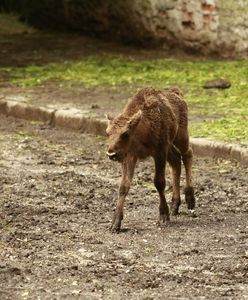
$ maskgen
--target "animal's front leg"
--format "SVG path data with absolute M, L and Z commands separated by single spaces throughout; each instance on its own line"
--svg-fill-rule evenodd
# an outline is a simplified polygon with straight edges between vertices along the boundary
M 121 227 L 121 223 L 123 218 L 123 212 L 125 199 L 129 191 L 134 172 L 135 167 L 137 159 L 135 158 L 128 158 L 127 160 L 122 163 L 122 177 L 118 192 L 118 196 L 117 203 L 112 223 L 111 228 L 110 228 L 112 232 L 119 232 Z
M 165 184 L 166 184 L 165 180 L 165 176 L 166 156 L 166 152 L 163 152 L 163 148 L 162 150 L 158 152 L 156 156 L 154 157 L 155 161 L 155 173 L 154 182 L 155 186 L 158 191 L 160 199 L 159 212 L 159 224 L 168 222 L 170 220 L 169 213 L 169 209 L 166 201 L 164 192 L 165 190 Z

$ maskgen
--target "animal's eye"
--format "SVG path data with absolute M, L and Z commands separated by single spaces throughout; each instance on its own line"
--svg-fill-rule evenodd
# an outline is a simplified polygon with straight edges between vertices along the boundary
M 125 140 L 129 138 L 129 136 L 128 132 L 124 132 L 123 134 L 122 132 L 121 138 Z

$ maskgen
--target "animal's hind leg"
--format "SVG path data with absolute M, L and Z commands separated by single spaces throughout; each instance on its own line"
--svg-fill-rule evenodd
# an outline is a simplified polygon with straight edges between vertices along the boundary
M 169 209 L 166 201 L 164 192 L 165 190 L 165 184 L 166 184 L 165 180 L 165 176 L 166 156 L 166 152 L 162 152 L 164 151 L 163 149 L 157 153 L 154 158 L 155 162 L 155 172 L 154 183 L 157 190 L 159 194 L 160 199 L 159 212 L 159 223 L 164 223 L 170 219 L 169 214 Z
M 183 163 L 185 168 L 186 176 L 186 183 L 184 188 L 185 198 L 187 205 L 190 210 L 194 209 L 195 205 L 194 188 L 193 190 L 192 181 L 192 169 L 193 153 L 192 149 L 189 144 L 189 138 L 187 130 L 186 132 L 177 137 L 178 138 L 174 141 L 176 146 L 179 150 L 181 154 Z
M 171 205 L 171 215 L 178 215 L 179 211 L 179 207 L 181 203 L 180 194 L 180 186 L 181 166 L 181 156 L 179 153 L 175 153 L 175 151 L 173 151 L 173 148 L 170 148 L 168 152 L 167 160 L 169 163 L 171 167 L 172 176 L 173 184 L 173 193 Z
M 183 163 L 185 167 L 186 175 L 186 184 L 184 189 L 186 204 L 187 202 L 188 209 L 190 209 L 190 210 L 195 208 L 195 203 L 194 190 L 192 186 L 192 168 L 193 152 L 190 146 L 187 151 L 188 152 L 183 153 L 182 156 Z

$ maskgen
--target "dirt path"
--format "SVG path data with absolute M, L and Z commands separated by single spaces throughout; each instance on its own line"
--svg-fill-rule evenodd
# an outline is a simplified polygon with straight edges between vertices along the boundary
M 187 217 L 185 204 L 183 203 L 180 216 L 173 219 L 168 227 L 160 229 L 155 226 L 158 210 L 158 197 L 152 186 L 152 162 L 140 163 L 126 204 L 124 230 L 119 234 L 111 234 L 108 230 L 113 210 L 119 176 L 118 165 L 109 162 L 105 157 L 106 143 L 105 139 L 68 131 L 56 130 L 40 124 L 31 124 L 1 116 L 0 127 L 0 193 L 0 299 L 7 299 L 248 299 L 248 230 L 247 171 L 225 161 L 213 161 L 196 159 L 194 168 L 197 196 L 197 218 Z M 171 199 L 171 192 L 169 188 L 167 199 Z M 170 188 L 169 177 L 167 181 Z

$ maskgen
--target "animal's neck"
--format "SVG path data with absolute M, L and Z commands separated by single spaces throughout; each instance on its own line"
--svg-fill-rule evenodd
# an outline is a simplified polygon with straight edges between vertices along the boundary
M 154 140 L 154 136 L 151 135 L 150 128 L 145 123 L 141 122 L 137 127 L 134 133 L 131 144 L 130 149 L 134 156 L 138 157 L 139 159 L 143 159 L 149 156 L 153 155 L 153 151 L 155 144 L 156 146 L 156 141 Z

